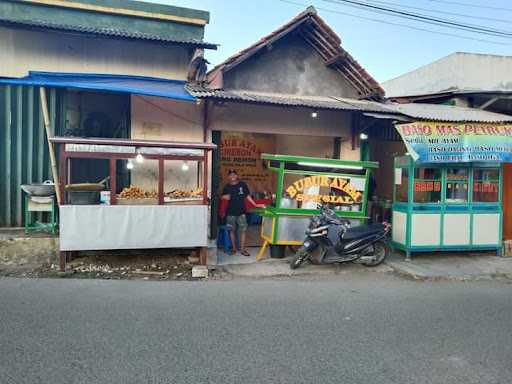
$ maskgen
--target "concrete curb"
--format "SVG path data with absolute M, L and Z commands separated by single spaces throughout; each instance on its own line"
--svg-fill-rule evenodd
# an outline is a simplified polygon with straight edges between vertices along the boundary
M 476 269 L 472 272 L 468 273 L 460 272 L 456 270 L 452 272 L 450 269 L 457 269 L 451 266 L 445 266 L 444 270 L 441 274 L 437 271 L 425 271 L 426 267 L 423 265 L 415 265 L 414 262 L 410 262 L 390 260 L 385 262 L 386 265 L 392 269 L 394 274 L 400 277 L 417 281 L 473 281 L 508 280 L 512 281 L 512 271 L 502 271 L 498 269 L 483 272 Z M 443 269 L 442 267 L 436 266 L 436 269 Z
M 231 277 L 254 278 L 276 278 L 311 277 L 317 277 L 342 275 L 352 273 L 372 272 L 387 273 L 393 272 L 392 268 L 384 265 L 372 268 L 364 267 L 365 266 L 350 263 L 338 265 L 316 265 L 306 264 L 295 270 L 291 270 L 289 266 L 289 260 L 283 259 L 271 259 L 255 263 L 243 264 L 236 264 L 215 266 L 217 270 L 221 271 Z

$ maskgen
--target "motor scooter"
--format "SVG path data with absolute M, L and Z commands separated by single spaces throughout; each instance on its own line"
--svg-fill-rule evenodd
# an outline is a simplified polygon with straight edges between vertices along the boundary
M 366 266 L 376 266 L 382 263 L 389 254 L 390 249 L 386 238 L 392 226 L 388 223 L 352 226 L 349 220 L 338 217 L 334 211 L 326 206 L 322 206 L 320 214 L 312 217 L 306 232 L 306 237 L 303 244 L 297 251 L 290 263 L 291 269 L 296 269 L 304 262 L 308 260 L 313 264 L 330 264 L 350 262 L 360 263 Z M 318 248 L 319 256 L 313 254 Z

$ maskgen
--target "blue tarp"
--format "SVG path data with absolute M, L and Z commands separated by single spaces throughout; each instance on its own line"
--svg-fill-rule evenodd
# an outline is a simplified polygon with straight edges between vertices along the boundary
M 176 80 L 171 80 L 148 77 L 117 75 L 93 74 L 67 73 L 39 72 L 29 72 L 28 76 L 21 78 L 0 78 L 0 84 L 26 85 L 52 87 L 58 87 L 84 89 L 91 90 L 127 93 L 168 98 L 172 99 L 192 101 L 196 100 L 193 96 L 189 94 L 185 88 L 186 81 Z

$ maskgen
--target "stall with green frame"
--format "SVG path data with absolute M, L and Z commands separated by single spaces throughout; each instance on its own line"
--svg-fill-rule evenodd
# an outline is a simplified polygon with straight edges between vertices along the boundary
M 447 163 L 439 164 L 415 163 L 410 156 L 396 157 L 394 163 L 394 187 L 392 233 L 392 242 L 393 246 L 406 252 L 406 257 L 410 258 L 412 252 L 472 250 L 496 250 L 500 255 L 502 244 L 502 168 L 501 163 Z
M 378 163 L 366 161 L 350 161 L 322 158 L 269 154 L 262 154 L 262 158 L 267 164 L 269 170 L 275 172 L 277 186 L 274 204 L 257 212 L 263 217 L 261 229 L 261 236 L 264 242 L 256 260 L 262 259 L 266 249 L 269 245 L 275 247 L 283 247 L 287 245 L 302 245 L 310 217 L 319 213 L 319 204 L 327 204 L 333 208 L 338 216 L 347 218 L 356 224 L 364 222 L 367 218 L 367 203 L 369 182 L 372 169 L 378 168 Z

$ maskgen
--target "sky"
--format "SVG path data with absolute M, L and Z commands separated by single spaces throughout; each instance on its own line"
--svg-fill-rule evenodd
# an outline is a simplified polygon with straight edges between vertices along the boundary
M 363 0 L 376 6 L 399 7 L 404 10 L 463 23 L 510 32 L 510 37 L 501 37 L 477 34 L 370 12 L 342 4 L 337 0 L 148 0 L 152 2 L 205 10 L 210 12 L 210 24 L 206 25 L 205 41 L 220 44 L 217 51 L 207 50 L 206 57 L 213 64 L 217 64 L 236 52 L 250 45 L 288 21 L 303 10 L 309 5 L 315 6 L 319 14 L 340 37 L 344 48 L 375 78 L 381 83 L 455 52 L 469 52 L 504 55 L 512 55 L 512 1 L 508 0 Z M 408 25 L 417 28 L 427 29 L 436 33 L 428 32 L 385 23 Z M 451 34 L 479 40 L 471 40 L 439 33 Z M 467 15 L 471 17 L 448 14 L 448 12 Z M 445 13 L 426 12 L 433 10 Z M 404 7 L 424 8 L 423 10 Z

